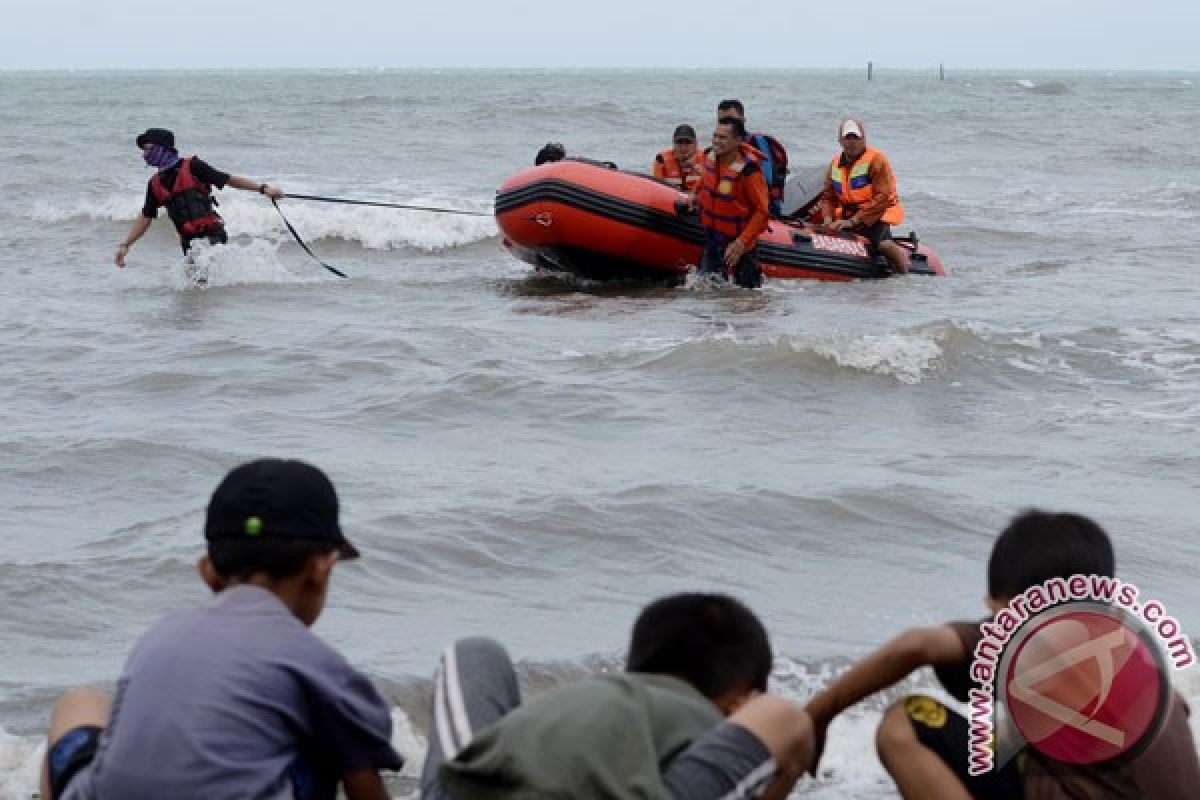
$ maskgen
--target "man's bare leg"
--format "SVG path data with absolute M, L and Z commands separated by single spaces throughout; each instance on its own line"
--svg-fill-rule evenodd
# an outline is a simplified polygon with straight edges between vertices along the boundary
M 106 727 L 111 714 L 112 700 L 108 695 L 91 689 L 70 689 L 61 696 L 53 710 L 47 738 L 47 755 L 58 740 L 68 731 L 83 726 Z M 41 797 L 47 800 L 51 797 L 48 768 L 48 761 L 43 759 L 40 781 Z
M 921 744 L 906 711 L 904 702 L 900 701 L 889 708 L 879 726 L 876 737 L 877 750 L 884 766 L 892 777 L 905 800 L 971 800 L 970 794 L 947 764 L 934 752 Z
M 878 248 L 880 253 L 885 256 L 894 272 L 900 274 L 906 274 L 909 270 L 909 258 L 903 247 L 891 240 L 885 240 L 880 242 Z

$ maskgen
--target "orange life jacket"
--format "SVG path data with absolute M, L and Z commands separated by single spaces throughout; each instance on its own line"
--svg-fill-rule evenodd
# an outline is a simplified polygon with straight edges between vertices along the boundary
M 690 191 L 696 187 L 703 175 L 703 154 L 697 150 L 690 169 L 686 172 L 676 156 L 674 149 L 670 148 L 656 155 L 657 175 L 673 186 L 682 190 Z
M 754 211 L 742 200 L 738 189 L 745 178 L 743 172 L 749 164 L 758 164 L 754 149 L 742 144 L 736 157 L 729 165 L 719 166 L 715 155 L 711 151 L 706 155 L 703 165 L 704 174 L 699 186 L 696 202 L 700 212 L 701 225 L 708 231 L 714 231 L 730 241 L 740 235 Z
M 173 185 L 168 189 L 161 180 L 161 173 L 155 175 L 149 183 L 157 205 L 165 207 L 180 236 L 188 240 L 221 227 L 223 221 L 213 208 L 212 190 L 211 186 L 196 179 L 191 170 L 192 157 L 180 160 Z
M 831 163 L 830 176 L 833 190 L 838 198 L 838 206 L 835 212 L 838 219 L 848 218 L 857 212 L 858 208 L 870 202 L 876 195 L 870 179 L 869 170 L 871 165 L 877 157 L 883 157 L 880 152 L 868 146 L 860 157 L 848 169 L 841 166 L 841 154 L 835 155 Z M 895 203 L 887 208 L 881 219 L 887 225 L 898 225 L 903 221 L 905 213 L 897 195 Z

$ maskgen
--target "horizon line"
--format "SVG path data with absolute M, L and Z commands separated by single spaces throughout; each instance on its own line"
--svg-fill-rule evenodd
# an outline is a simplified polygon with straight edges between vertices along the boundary
M 921 66 L 886 66 L 874 61 L 857 66 L 750 66 L 728 67 L 642 65 L 559 65 L 547 66 L 513 65 L 236 65 L 142 66 L 117 65 L 37 66 L 0 66 L 0 73 L 33 72 L 117 72 L 222 71 L 230 70 L 253 71 L 406 71 L 448 70 L 455 71 L 607 71 L 611 70 L 725 72 L 774 71 L 809 72 L 824 71 L 859 72 L 866 70 L 870 63 L 875 72 L 920 72 L 940 70 L 966 72 L 1013 72 L 1024 71 L 1117 73 L 1150 72 L 1175 73 L 1200 72 L 1200 67 L 1126 66 L 1115 67 L 1026 65 L 1022 66 L 963 66 L 937 63 Z

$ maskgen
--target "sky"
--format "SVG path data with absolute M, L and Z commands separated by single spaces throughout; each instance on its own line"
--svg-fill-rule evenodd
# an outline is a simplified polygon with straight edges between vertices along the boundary
M 872 61 L 880 68 L 1011 68 L 1200 70 L 1200 0 L 993 0 L 844 0 L 839 3 L 709 0 L 601 0 L 595 3 L 539 0 L 205 0 L 193 4 L 172 0 L 5 0 L 4 24 L 0 29 L 0 69 L 236 67 L 737 67 L 850 68 Z

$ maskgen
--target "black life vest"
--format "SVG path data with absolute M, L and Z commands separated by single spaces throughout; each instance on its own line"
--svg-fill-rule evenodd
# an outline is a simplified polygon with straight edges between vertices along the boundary
M 196 179 L 191 170 L 192 157 L 180 160 L 173 185 L 169 189 L 163 185 L 162 173 L 155 175 L 149 183 L 157 205 L 166 209 L 180 236 L 186 240 L 203 235 L 221 227 L 223 222 L 214 209 L 214 200 L 211 195 L 212 187 Z

